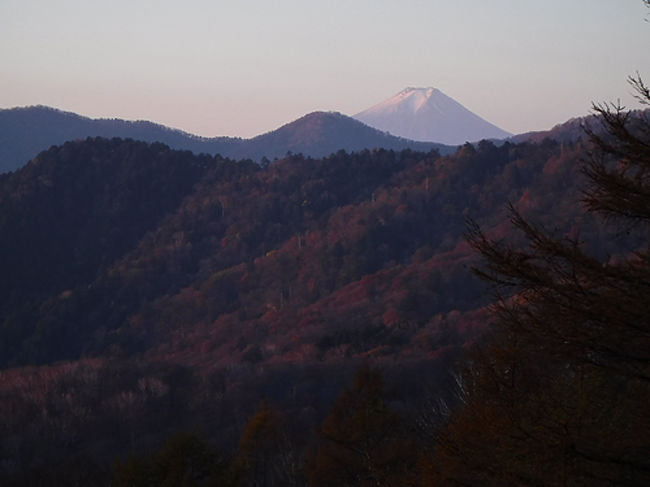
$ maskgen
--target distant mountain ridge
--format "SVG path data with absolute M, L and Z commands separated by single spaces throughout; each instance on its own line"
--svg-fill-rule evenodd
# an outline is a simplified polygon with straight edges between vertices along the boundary
M 557 124 L 548 130 L 533 131 L 515 135 L 507 139 L 512 143 L 531 142 L 540 142 L 547 138 L 555 140 L 559 142 L 575 142 L 582 139 L 586 139 L 585 126 L 589 126 L 598 130 L 598 123 L 597 118 L 592 114 L 587 116 L 573 118 L 563 123 Z
M 149 142 L 161 142 L 173 149 L 204 153 L 237 159 L 253 159 L 257 161 L 264 157 L 271 159 L 282 157 L 289 151 L 313 157 L 323 157 L 342 149 L 348 151 L 377 148 L 400 150 L 408 148 L 424 151 L 437 149 L 444 153 L 452 152 L 453 148 L 437 144 L 417 142 L 384 134 L 340 113 L 326 112 L 314 112 L 270 132 L 248 139 L 232 137 L 202 137 L 147 121 L 127 121 L 119 119 L 94 119 L 44 106 L 36 106 L 0 110 L 0 173 L 17 170 L 42 151 L 70 140 L 84 139 L 88 137 L 127 138 Z
M 301 153 L 307 156 L 322 157 L 336 152 L 342 149 L 348 152 L 374 148 L 379 148 L 396 150 L 411 149 L 421 151 L 437 150 L 442 154 L 452 153 L 456 148 L 440 144 L 415 141 L 383 133 L 339 112 L 312 112 L 275 130 L 244 141 L 232 151 L 224 155 L 236 158 L 250 158 L 257 160 L 263 157 L 282 157 L 289 151 L 296 154 Z
M 486 139 L 503 139 L 509 137 L 511 134 L 478 116 L 438 89 L 432 87 L 424 88 L 408 87 L 394 96 L 355 115 L 354 118 L 372 127 L 413 140 L 426 141 L 454 145 Z

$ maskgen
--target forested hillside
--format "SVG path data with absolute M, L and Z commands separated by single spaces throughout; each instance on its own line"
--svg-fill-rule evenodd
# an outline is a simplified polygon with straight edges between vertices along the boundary
M 581 239 L 590 255 L 624 257 L 628 247 L 605 238 L 617 230 L 600 226 L 581 207 L 583 143 L 576 143 L 466 144 L 454 154 L 382 150 L 336 153 L 322 160 L 293 155 L 266 166 L 171 150 L 163 145 L 116 139 L 89 138 L 49 149 L 18 172 L 0 178 L 0 266 L 5 270 L 0 295 L 0 408 L 3 417 L 0 474 L 8 485 L 94 484 L 112 479 L 115 485 L 156 485 L 174 476 L 174 461 L 187 462 L 197 485 L 354 485 L 350 478 L 371 474 L 383 484 L 416 485 L 425 475 L 434 438 L 461 396 L 454 373 L 463 351 L 480 342 L 489 326 L 491 295 L 470 271 L 481 259 L 465 238 L 471 218 L 488 238 L 525 244 L 509 227 L 506 202 L 555 235 Z
M 594 234 L 561 235 L 543 228 L 529 216 L 512 209 L 512 227 L 525 241 L 500 240 L 487 235 L 478 225 L 472 226 L 467 239 L 484 260 L 474 271 L 492 285 L 495 296 L 492 325 L 462 369 L 462 404 L 441 432 L 423 470 L 425 485 L 648 485 L 650 481 L 648 401 L 650 397 L 650 248 L 649 244 L 650 202 L 650 120 L 646 114 L 630 113 L 619 105 L 597 105 L 594 109 L 605 132 L 586 131 L 591 145 L 581 162 L 586 181 L 582 199 L 585 210 L 602 217 L 594 226 L 616 228 L 617 232 L 599 240 Z M 641 103 L 650 104 L 650 90 L 638 75 L 629 79 Z M 598 243 L 599 252 L 585 242 Z
M 38 364 L 87 356 L 142 353 L 209 365 L 252 362 L 329 359 L 353 355 L 426 355 L 455 341 L 462 343 L 471 329 L 447 322 L 462 313 L 476 312 L 487 302 L 480 284 L 471 278 L 466 265 L 474 258 L 464 239 L 465 219 L 470 216 L 495 229 L 502 223 L 505 201 L 511 201 L 533 213 L 543 208 L 546 215 L 575 213 L 575 201 L 558 196 L 572 190 L 576 152 L 551 142 L 539 145 L 467 145 L 451 158 L 434 153 L 378 151 L 349 154 L 342 152 L 320 161 L 293 156 L 264 169 L 257 165 L 171 151 L 164 146 L 117 140 L 90 139 L 51 149 L 21 171 L 3 181 L 0 193 L 3 268 L 6 272 L 1 297 L 4 366 Z M 445 326 L 455 338 L 439 336 Z

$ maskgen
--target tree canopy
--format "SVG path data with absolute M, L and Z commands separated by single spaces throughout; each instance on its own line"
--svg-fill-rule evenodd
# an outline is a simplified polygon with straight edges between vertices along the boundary
M 493 285 L 496 299 L 490 336 L 473 356 L 464 374 L 464 404 L 439 437 L 436 460 L 429 464 L 429 482 L 438 485 L 644 485 L 650 484 L 650 420 L 646 411 L 650 395 L 650 179 L 650 123 L 646 112 L 630 112 L 617 105 L 598 105 L 594 107 L 605 132 L 587 128 L 592 147 L 582 166 L 588 182 L 584 195 L 585 210 L 602 216 L 601 225 L 617 224 L 617 246 L 624 242 L 628 249 L 618 255 L 596 255 L 578 235 L 558 235 L 538 227 L 512 207 L 512 222 L 528 243 L 524 248 L 490 238 L 476 225 L 470 226 L 469 242 L 484 258 L 484 265 L 474 271 Z M 650 92 L 638 76 L 630 81 L 643 105 L 650 103 Z

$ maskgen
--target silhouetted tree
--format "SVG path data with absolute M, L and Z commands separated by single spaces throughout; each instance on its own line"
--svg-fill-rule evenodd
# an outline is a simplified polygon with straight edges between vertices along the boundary
M 632 249 L 620 259 L 602 259 L 591 255 L 577 239 L 554 236 L 531 223 L 511 207 L 513 223 L 524 235 L 528 245 L 523 249 L 489 239 L 475 224 L 470 227 L 469 242 L 483 257 L 486 264 L 475 273 L 493 284 L 496 294 L 493 331 L 484 348 L 473 356 L 464 375 L 465 403 L 439 438 L 435 460 L 426 464 L 426 485 L 650 485 L 650 422 L 646 411 L 650 396 L 650 123 L 647 112 L 629 112 L 616 105 L 596 105 L 595 110 L 603 129 L 588 128 L 592 148 L 583 168 L 589 182 L 583 198 L 588 210 L 604 216 L 611 222 L 622 223 L 637 239 Z M 650 91 L 638 76 L 630 80 L 642 104 L 650 104 Z
M 241 437 L 239 447 L 238 460 L 248 480 L 248 485 L 266 487 L 274 484 L 274 461 L 279 452 L 280 434 L 280 413 L 267 402 L 263 401 L 254 415 L 247 423 Z
M 365 364 L 358 372 L 351 387 L 342 392 L 319 431 L 321 446 L 309 462 L 309 480 L 311 486 L 399 486 L 414 485 L 412 475 L 416 458 L 410 443 L 402 433 L 398 416 L 387 408 L 382 398 L 383 392 L 383 381 L 380 373 Z
M 235 471 L 229 462 L 219 457 L 197 432 L 190 433 L 177 433 L 169 437 L 159 449 L 149 454 L 138 457 L 134 456 L 129 457 L 125 462 L 118 462 L 114 469 L 114 485 L 127 487 L 158 487 L 167 486 L 172 487 L 233 486 L 239 485 L 238 478 Z

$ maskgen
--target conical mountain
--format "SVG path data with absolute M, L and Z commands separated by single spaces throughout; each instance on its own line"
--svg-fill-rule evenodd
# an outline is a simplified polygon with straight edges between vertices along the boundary
M 501 139 L 512 135 L 478 116 L 436 88 L 414 88 L 410 87 L 403 90 L 394 96 L 353 116 L 358 120 L 374 128 L 413 140 L 435 142 L 454 145 L 486 139 Z
M 337 112 L 318 112 L 310 113 L 271 132 L 244 141 L 239 148 L 240 152 L 230 153 L 237 158 L 249 157 L 258 160 L 263 156 L 270 157 L 283 157 L 288 151 L 314 157 L 323 157 L 342 149 L 349 152 L 375 148 L 380 148 L 396 150 L 410 149 L 427 152 L 433 149 L 437 150 L 442 154 L 453 152 L 454 148 L 434 143 L 410 140 L 386 134 L 355 119 Z

